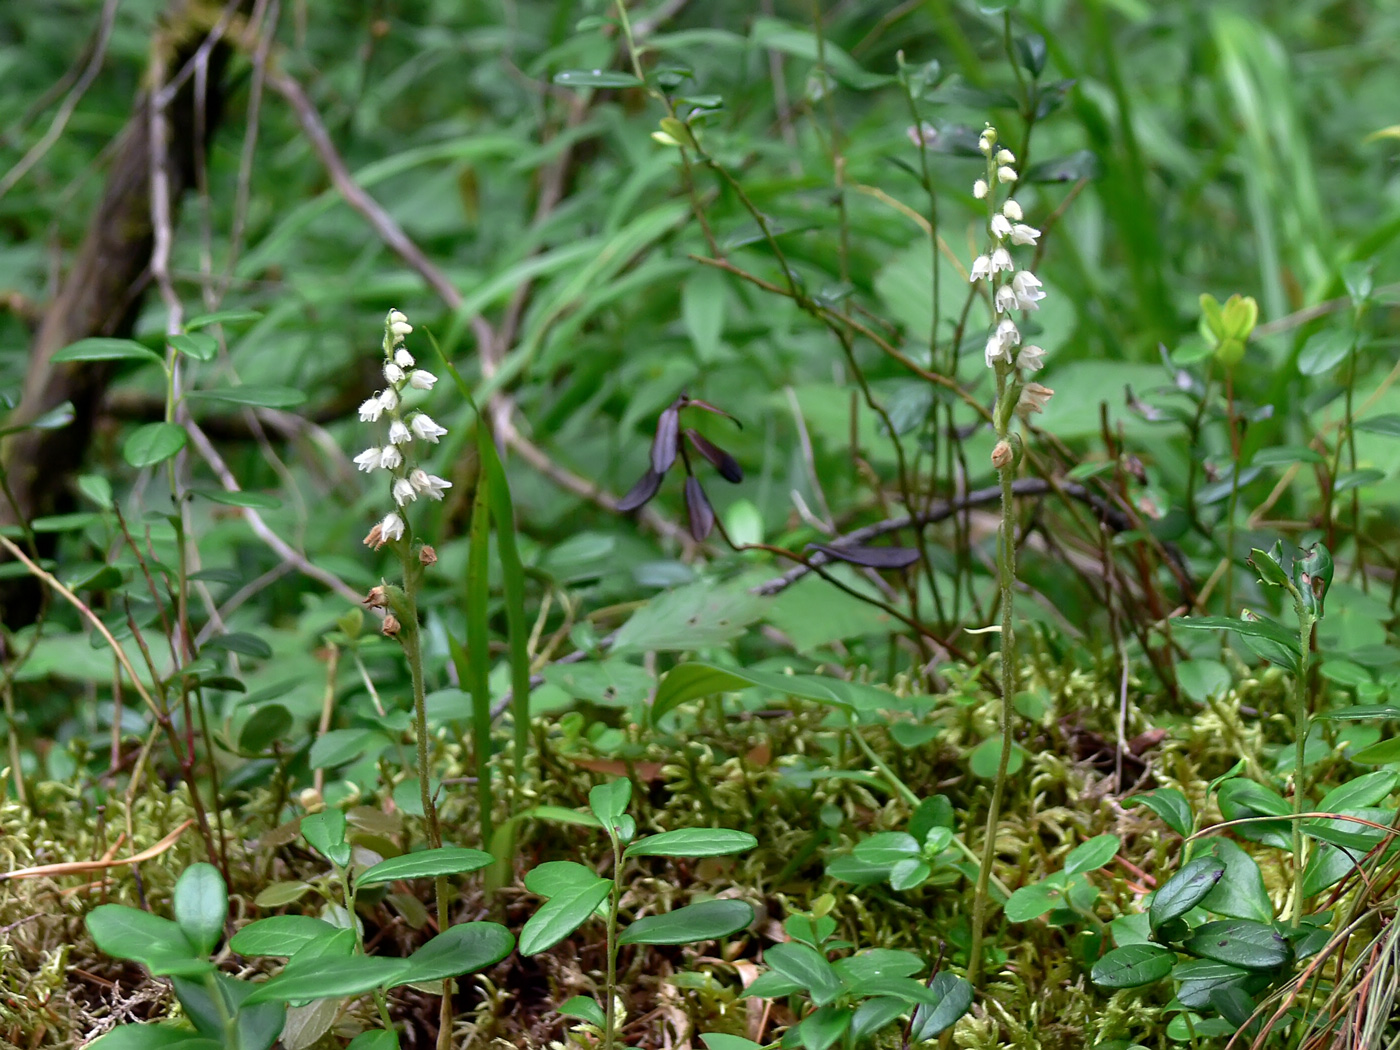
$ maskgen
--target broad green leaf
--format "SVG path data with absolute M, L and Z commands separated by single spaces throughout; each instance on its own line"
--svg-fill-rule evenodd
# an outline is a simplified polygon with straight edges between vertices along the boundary
M 244 407 L 284 409 L 296 407 L 306 401 L 306 394 L 296 388 L 266 385 L 244 384 L 240 386 L 191 391 L 185 395 L 187 399 L 208 401 Z
M 1260 978 L 1248 970 L 1211 960 L 1197 959 L 1178 964 L 1172 972 L 1173 978 L 1178 981 L 1177 998 L 1183 1005 L 1193 1009 L 1203 1009 L 1211 1006 L 1211 992 L 1216 988 L 1236 984 L 1245 984 Z
M 1044 880 L 1032 885 L 1019 888 L 1013 892 L 1004 907 L 1006 918 L 1012 922 L 1025 922 L 1039 917 L 1054 909 L 1065 905 L 1065 888 L 1061 885 Z
M 1298 364 L 1299 371 L 1306 376 L 1322 375 L 1337 366 L 1351 352 L 1355 341 L 1353 333 L 1340 328 L 1327 328 L 1313 334 L 1306 341 L 1299 355 Z
M 765 949 L 763 961 L 769 968 L 785 977 L 807 991 L 815 1005 L 822 1006 L 834 1000 L 842 992 L 843 984 L 836 972 L 824 956 L 810 946 L 794 942 L 783 942 Z
M 1149 909 L 1150 924 L 1153 932 L 1171 919 L 1184 915 L 1203 900 L 1225 873 L 1225 863 L 1213 857 L 1199 857 L 1189 862 L 1167 880 L 1155 893 Z
M 571 934 L 588 919 L 602 902 L 607 899 L 612 889 L 612 880 L 595 877 L 595 881 L 591 886 L 567 889 L 546 901 L 525 924 L 520 933 L 519 950 L 521 955 L 528 956 L 547 950 Z
M 282 907 L 296 902 L 312 890 L 312 886 L 308 883 L 297 880 L 270 883 L 254 897 L 254 903 L 260 908 L 268 909 Z
M 747 902 L 736 900 L 711 900 L 679 908 L 665 914 L 646 916 L 633 922 L 618 937 L 618 944 L 644 944 L 667 945 L 684 944 L 724 937 L 748 926 L 754 919 L 754 908 Z
M 270 1002 L 248 1006 L 246 1001 L 257 986 L 222 973 L 217 973 L 200 981 L 179 976 L 173 978 L 174 991 L 188 1017 L 202 1036 L 216 1040 L 221 1047 L 231 1046 L 238 1050 L 268 1050 L 283 1032 L 287 1014 L 286 1008 L 280 1003 Z M 236 1019 L 237 1034 L 233 1040 L 225 1040 L 224 1019 L 232 1014 Z
M 576 892 L 592 887 L 600 877 L 591 869 L 574 861 L 549 861 L 536 866 L 527 873 L 524 880 L 527 889 L 531 892 L 546 898 L 569 892 Z
M 645 81 L 639 79 L 634 75 L 617 71 L 601 70 L 563 70 L 553 76 L 553 83 L 559 86 L 578 88 L 620 89 L 645 86 Z
M 320 735 L 313 743 L 307 759 L 313 769 L 334 769 L 353 761 L 371 750 L 379 751 L 393 743 L 383 732 L 367 727 L 330 730 Z
M 804 989 L 803 985 L 775 971 L 771 970 L 761 974 L 744 990 L 742 997 L 763 998 L 781 998 Z
M 1000 763 L 1002 740 L 997 737 L 989 737 L 974 748 L 968 756 L 968 766 L 974 775 L 983 779 L 994 779 L 997 775 Z M 1007 771 L 1008 776 L 1016 774 L 1025 762 L 1025 751 L 1020 747 L 1013 744 L 1008 760 Z
M 1400 719 L 1400 705 L 1388 704 L 1375 704 L 1371 705 L 1356 705 L 1334 709 L 1313 716 L 1320 719 L 1346 721 L 1381 720 L 1391 720 Z
M 54 363 L 87 362 L 125 360 L 142 360 L 164 365 L 163 359 L 153 350 L 133 340 L 113 338 L 95 337 L 80 340 L 56 352 L 51 359 Z
M 290 957 L 312 942 L 333 937 L 338 929 L 321 919 L 304 915 L 274 915 L 252 922 L 238 930 L 230 940 L 229 945 L 235 952 L 248 957 L 267 956 Z
M 1394 791 L 1400 775 L 1393 771 L 1375 771 L 1350 779 L 1327 792 L 1318 805 L 1318 811 L 1334 812 L 1378 805 Z
M 1176 954 L 1169 950 L 1152 944 L 1132 944 L 1112 949 L 1094 964 L 1091 971 L 1091 980 L 1098 986 L 1108 988 L 1128 988 L 1146 985 L 1165 978 L 1170 975 L 1177 960 Z
M 909 1005 L 905 1000 L 890 996 L 878 996 L 864 1001 L 856 1008 L 851 1025 L 851 1034 L 859 1046 L 865 1040 L 890 1024 L 909 1010 Z
M 169 345 L 182 354 L 197 361 L 206 362 L 214 359 L 218 351 L 218 341 L 213 337 L 203 333 L 179 334 L 169 337 L 167 341 Z
M 921 1006 L 916 1010 L 911 1026 L 912 1038 L 919 1042 L 930 1040 L 957 1022 L 968 1010 L 972 1004 L 974 991 L 971 984 L 964 978 L 941 970 L 929 983 L 930 990 L 941 996 L 938 1005 L 930 1007 Z
M 185 870 L 177 881 L 173 897 L 173 909 L 177 923 L 198 954 L 207 955 L 211 953 L 222 937 L 228 910 L 228 892 L 221 874 L 213 865 L 206 863 L 195 863 Z
M 399 983 L 402 975 L 410 969 L 409 960 L 357 955 L 346 958 L 317 959 L 314 964 L 293 972 L 291 967 L 259 986 L 245 1001 L 249 1005 L 264 1002 L 283 1002 L 357 996 L 378 988 L 391 987 Z
M 743 1037 L 719 1033 L 703 1033 L 699 1038 L 704 1044 L 707 1050 L 764 1050 L 759 1044 Z
M 158 464 L 177 454 L 187 444 L 188 436 L 184 427 L 173 423 L 158 422 L 141 426 L 130 434 L 123 446 L 123 456 L 128 464 L 138 469 Z
M 1196 929 L 1182 943 L 1183 950 L 1200 957 L 1252 970 L 1262 970 L 1280 967 L 1289 960 L 1291 954 L 1285 939 L 1269 925 L 1244 919 L 1229 919 L 1205 923 Z
M 1400 737 L 1382 741 L 1354 752 L 1350 757 L 1353 762 L 1365 765 L 1386 765 L 1400 761 Z
M 615 826 L 621 819 L 625 812 L 631 797 L 632 789 L 631 781 L 624 777 L 594 787 L 590 790 L 589 797 L 590 808 L 594 814 L 605 827 Z
M 921 856 L 921 848 L 912 835 L 901 832 L 880 832 L 863 839 L 856 844 L 852 854 L 863 863 L 887 869 L 900 861 Z
M 346 1050 L 399 1050 L 400 1045 L 397 1032 L 392 1029 L 371 1029 L 358 1034 L 349 1044 Z
M 284 504 L 280 498 L 265 493 L 242 490 L 228 490 L 210 487 L 199 487 L 191 490 L 192 494 L 222 505 L 249 508 L 257 510 L 277 510 Z
M 1210 853 L 1225 864 L 1225 871 L 1200 904 L 1208 910 L 1223 915 L 1265 922 L 1273 919 L 1273 905 L 1266 891 L 1258 863 L 1230 839 L 1217 838 L 1210 840 Z
M 242 309 L 231 309 L 198 315 L 187 320 L 184 324 L 185 331 L 194 331 L 217 324 L 228 324 L 259 319 L 264 315 L 258 311 Z
M 1385 414 L 1364 419 L 1352 424 L 1355 430 L 1391 437 L 1400 437 L 1400 414 Z
M 848 1007 L 833 1005 L 824 1006 L 810 1014 L 796 1027 L 802 1047 L 806 1050 L 826 1050 L 843 1036 L 852 1023 L 854 1011 Z
M 206 641 L 201 650 L 212 649 L 232 652 L 258 659 L 268 659 L 272 657 L 273 651 L 270 645 L 258 635 L 247 632 L 228 632 L 215 636 Z
M 561 1016 L 577 1018 L 588 1022 L 599 1028 L 605 1027 L 606 1017 L 602 1008 L 593 997 L 582 995 L 576 995 L 567 1000 L 558 1007 L 558 1012 Z
M 624 856 L 705 857 L 727 855 L 744 852 L 757 846 L 757 838 L 750 833 L 728 829 L 692 828 L 660 833 L 634 841 L 625 850 Z
M 911 977 L 924 969 L 925 963 L 920 957 L 911 952 L 892 949 L 877 948 L 861 951 L 854 955 L 835 961 L 831 964 L 847 987 L 852 989 L 863 983 L 886 977 Z
M 221 1042 L 209 1039 L 189 1029 L 165 1023 L 122 1024 L 84 1046 L 84 1050 L 225 1050 Z
M 1227 821 L 1258 816 L 1285 816 L 1291 813 L 1291 805 L 1271 789 L 1245 778 L 1236 778 L 1223 784 L 1217 796 L 1222 815 Z M 1291 849 L 1291 823 L 1285 819 L 1239 825 L 1234 830 L 1243 837 L 1268 844 L 1281 849 Z
M 300 824 L 300 832 L 309 844 L 333 863 L 341 867 L 348 865 L 350 857 L 350 847 L 345 841 L 346 818 L 343 812 L 337 809 L 329 808 L 302 818 Z
M 1243 636 L 1255 637 L 1273 641 L 1296 652 L 1299 636 L 1271 619 L 1250 619 L 1216 616 L 1202 617 L 1182 617 L 1171 620 L 1173 628 L 1197 630 L 1230 630 Z
M 455 977 L 485 969 L 504 959 L 515 945 L 514 937 L 504 926 L 490 922 L 469 922 L 456 925 L 431 939 L 408 958 L 408 969 L 395 979 L 395 984 L 427 982 Z
M 416 852 L 385 860 L 364 871 L 355 880 L 356 888 L 402 879 L 423 878 L 464 874 L 479 870 L 494 862 L 492 855 L 481 850 L 457 847 L 444 847 Z
M 1118 852 L 1122 841 L 1114 834 L 1101 834 L 1083 843 L 1071 851 L 1065 859 L 1064 874 L 1068 877 L 1100 868 L 1111 862 Z
M 702 582 L 677 588 L 653 599 L 629 619 L 619 630 L 611 651 L 615 654 L 652 650 L 671 651 L 690 651 L 721 645 L 737 636 L 761 616 L 768 600 L 752 595 L 747 587 L 740 584 L 716 584 Z
M 1161 788 L 1128 798 L 1123 805 L 1144 804 L 1160 817 L 1169 828 L 1185 838 L 1191 835 L 1194 823 L 1194 818 L 1189 802 L 1180 791 L 1170 788 Z
M 213 970 L 213 964 L 197 950 L 176 922 L 131 907 L 109 904 L 99 906 L 86 915 L 85 924 L 97 947 L 113 957 L 138 961 L 156 976 L 201 974 Z

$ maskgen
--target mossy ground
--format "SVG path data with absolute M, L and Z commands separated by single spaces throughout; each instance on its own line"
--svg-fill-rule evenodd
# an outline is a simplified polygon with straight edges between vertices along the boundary
M 628 759 L 548 749 L 523 801 L 576 807 L 608 771 L 630 772 L 635 782 L 632 810 L 643 832 L 709 824 L 752 831 L 760 845 L 740 857 L 691 861 L 647 858 L 631 870 L 621 907 L 628 919 L 715 895 L 738 896 L 754 904 L 759 918 L 748 931 L 716 947 L 623 949 L 620 972 L 631 1046 L 676 1046 L 706 1030 L 767 1038 L 792 1019 L 784 1005 L 739 998 L 786 915 L 833 891 L 840 936 L 859 946 L 909 949 L 930 960 L 954 958 L 965 935 L 972 889 L 963 878 L 906 893 L 837 883 L 825 875 L 825 863 L 871 832 L 903 828 L 910 808 L 870 770 L 843 723 L 821 708 L 796 706 L 752 716 L 697 721 L 682 737 L 656 738 L 634 732 Z M 1095 921 L 1060 928 L 1038 921 L 1001 926 L 993 941 L 1006 956 L 973 1011 L 951 1033 L 951 1045 L 973 1050 L 1008 1047 L 1067 1050 L 1117 1038 L 1164 1046 L 1166 986 L 1106 995 L 1086 976 L 1099 924 L 1136 909 L 1143 895 L 1178 866 L 1183 842 L 1143 806 L 1124 807 L 1114 747 L 1120 697 L 1115 686 L 1075 672 L 1034 682 L 1045 703 L 1040 719 L 1021 723 L 1028 761 L 1014 779 L 998 840 L 998 876 L 1013 889 L 1059 871 L 1066 852 L 1094 835 L 1111 832 L 1122 839 L 1121 861 L 1096 872 Z M 83 930 L 82 914 L 97 903 L 113 901 L 165 911 L 178 872 L 205 855 L 199 835 L 190 827 L 167 852 L 132 869 L 0 883 L 0 1038 L 21 1048 L 76 1046 L 115 1023 L 161 1016 L 173 1006 L 163 983 L 97 952 Z M 511 957 L 488 972 L 460 981 L 455 1002 L 459 1047 L 511 1047 L 591 1040 L 563 1023 L 553 1008 L 574 994 L 600 995 L 605 963 L 601 925 L 591 923 L 557 948 L 533 958 Z M 1154 742 L 1123 776 L 1132 787 L 1175 786 L 1202 807 L 1207 783 L 1241 758 L 1262 767 L 1275 730 L 1269 717 L 1239 713 L 1277 710 L 1278 681 L 1253 682 L 1211 709 L 1170 711 L 1163 699 L 1129 694 L 1124 733 Z M 0 813 L 0 856 L 7 869 L 101 857 L 127 826 L 138 849 L 158 841 L 191 817 L 184 790 L 142 792 L 127 814 L 123 798 L 57 784 L 33 787 L 30 808 L 10 801 Z M 940 731 L 919 747 L 899 747 L 882 725 L 859 730 L 883 761 L 920 797 L 946 793 L 968 840 L 980 839 L 988 785 L 967 770 L 967 749 L 991 731 L 996 705 L 964 692 L 935 701 L 921 720 Z M 278 910 L 315 910 L 316 890 L 276 907 L 253 901 L 273 884 L 312 883 L 323 873 L 317 859 L 274 814 L 274 796 L 265 791 L 226 813 L 233 924 Z M 497 919 L 518 931 L 536 905 L 517 877 L 545 859 L 604 864 L 600 838 L 586 829 L 530 822 L 516 841 L 516 881 L 488 897 L 477 877 L 459 886 L 452 920 Z M 378 954 L 405 954 L 426 938 L 426 885 L 405 888 L 363 908 L 367 941 Z M 417 822 L 366 796 L 349 813 L 360 845 L 408 847 Z M 435 996 L 403 988 L 391 998 L 407 1047 L 432 1046 L 437 1020 Z M 442 810 L 449 841 L 472 843 L 478 826 L 469 791 L 447 789 Z M 1280 856 L 1262 850 L 1259 862 L 1277 902 L 1287 893 L 1287 871 Z M 333 1031 L 343 1036 L 370 1022 L 362 1003 L 342 1015 Z M 248 974 L 273 963 L 224 957 L 226 970 Z M 810 776 L 812 769 L 855 771 L 856 777 Z M 449 764 L 463 756 L 447 746 Z

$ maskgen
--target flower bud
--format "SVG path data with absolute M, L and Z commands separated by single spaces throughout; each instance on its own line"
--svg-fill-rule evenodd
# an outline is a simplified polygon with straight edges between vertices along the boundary
M 392 637 L 398 635 L 401 629 L 400 621 L 391 613 L 387 613 L 381 627 L 381 631 L 384 635 Z
M 312 813 L 317 812 L 325 808 L 324 800 L 320 792 L 315 789 L 309 787 L 300 792 L 298 796 L 298 801 L 302 808 Z
M 419 551 L 419 556 L 420 564 L 426 567 L 435 564 L 437 560 L 437 556 L 434 548 L 427 544 L 423 544 Z
M 370 608 L 387 608 L 388 604 L 387 589 L 382 585 L 377 585 L 371 589 L 363 600 L 363 604 Z
M 997 442 L 991 454 L 991 463 L 995 469 L 1000 470 L 1010 466 L 1014 459 L 1014 452 L 1011 445 L 1006 439 Z

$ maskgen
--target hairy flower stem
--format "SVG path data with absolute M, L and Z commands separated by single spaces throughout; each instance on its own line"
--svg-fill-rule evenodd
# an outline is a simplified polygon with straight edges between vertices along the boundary
M 998 570 L 1001 612 L 1000 634 L 1001 692 L 1001 745 L 997 771 L 989 807 L 982 854 L 974 898 L 968 980 L 976 987 L 981 976 L 982 948 L 987 909 L 989 885 L 996 852 L 996 839 L 1013 741 L 1013 703 L 1015 680 L 1012 615 L 1015 573 L 1014 500 L 1013 487 L 1015 462 L 1014 457 L 998 468 L 1002 496 L 998 556 Z M 997 367 L 997 396 L 998 406 L 1007 396 L 1007 368 Z M 999 441 L 1007 440 L 1009 413 L 997 410 Z
M 621 870 L 623 863 L 623 847 L 614 830 L 610 826 L 609 835 L 613 851 L 613 884 L 610 894 L 606 936 L 607 969 L 605 987 L 606 1000 L 603 1050 L 613 1050 L 615 1045 L 614 1032 L 616 1021 L 616 962 L 618 947 L 618 916 L 621 892 Z
M 422 662 L 421 638 L 416 597 L 418 577 L 421 569 L 412 551 L 412 545 L 407 537 L 399 541 L 402 569 L 404 614 L 398 637 L 409 667 L 413 694 L 418 775 L 420 784 L 420 796 L 426 823 L 429 846 L 436 849 L 442 846 L 441 829 L 431 787 L 425 690 Z M 438 1046 L 439 1050 L 450 1050 L 452 1033 L 451 979 L 445 979 L 443 985 Z M 439 877 L 435 882 L 435 901 L 439 933 L 446 931 L 449 925 L 447 880 Z

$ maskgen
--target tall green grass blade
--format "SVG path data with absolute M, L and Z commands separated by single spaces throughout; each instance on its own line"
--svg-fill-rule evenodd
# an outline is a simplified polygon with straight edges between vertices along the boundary
M 492 841 L 492 817 L 493 797 L 490 766 L 491 700 L 489 685 L 489 509 L 484 485 L 479 485 L 474 498 L 470 529 L 467 575 L 465 585 L 466 634 L 466 674 L 461 681 L 472 698 L 474 763 L 476 773 L 482 847 L 489 849 Z

